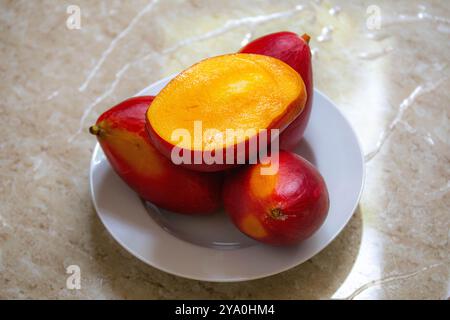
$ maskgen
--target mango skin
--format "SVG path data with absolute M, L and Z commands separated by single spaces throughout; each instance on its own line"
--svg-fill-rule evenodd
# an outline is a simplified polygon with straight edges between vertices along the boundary
M 313 101 L 313 77 L 311 57 L 311 51 L 307 39 L 298 36 L 296 33 L 284 31 L 270 34 L 251 41 L 238 52 L 243 53 L 249 53 L 260 54 L 270 56 L 281 60 L 298 72 L 304 81 L 307 93 L 307 100 L 304 108 L 300 115 L 280 134 L 280 148 L 287 150 L 293 150 L 301 140 L 305 131 L 310 117 Z
M 308 238 L 318 230 L 325 220 L 329 209 L 329 198 L 325 181 L 315 167 L 305 159 L 293 153 L 286 151 L 279 151 L 279 171 L 274 175 L 260 175 L 261 164 L 257 164 L 240 168 L 226 177 L 223 192 L 223 199 L 225 208 L 231 219 L 238 229 L 248 236 L 263 243 L 275 245 L 294 245 Z
M 136 192 L 144 199 L 162 208 L 172 211 L 185 214 L 203 214 L 215 212 L 221 205 L 221 190 L 224 177 L 218 173 L 203 173 L 190 171 L 174 164 L 156 150 L 149 138 L 145 126 L 145 115 L 154 98 L 153 96 L 143 96 L 128 99 L 111 108 L 98 118 L 96 125 L 100 130 L 97 136 L 100 144 L 106 156 L 116 173 Z

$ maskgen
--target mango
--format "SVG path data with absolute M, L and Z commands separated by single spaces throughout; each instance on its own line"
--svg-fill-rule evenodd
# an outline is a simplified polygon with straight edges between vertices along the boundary
M 263 243 L 275 245 L 292 245 L 297 244 L 311 236 L 325 221 L 329 207 L 329 198 L 327 188 L 324 179 L 313 165 L 298 155 L 288 151 L 279 151 L 278 171 L 270 176 L 262 174 L 261 168 L 265 166 L 261 163 L 238 168 L 233 172 L 227 175 L 223 190 L 223 199 L 225 208 L 231 219 L 238 229 L 248 236 Z
M 221 191 L 223 176 L 219 173 L 205 173 L 190 171 L 173 164 L 155 148 L 148 136 L 145 126 L 145 115 L 154 100 L 154 96 L 142 96 L 128 99 L 111 108 L 100 116 L 95 125 L 90 127 L 90 132 L 96 136 L 107 158 L 115 172 L 136 192 L 144 199 L 162 208 L 184 214 L 199 214 L 215 212 L 221 205 Z

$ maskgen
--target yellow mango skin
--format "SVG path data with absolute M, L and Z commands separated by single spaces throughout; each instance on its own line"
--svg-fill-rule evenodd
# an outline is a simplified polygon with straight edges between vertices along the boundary
M 144 199 L 151 202 L 160 207 L 175 212 L 187 214 L 200 214 L 211 213 L 217 210 L 221 205 L 220 197 L 223 177 L 219 173 L 201 173 L 188 170 L 174 164 L 160 153 L 153 145 L 148 136 L 145 127 L 145 113 L 155 97 L 149 96 L 130 98 L 115 106 L 100 116 L 95 126 L 91 127 L 91 133 L 95 133 L 105 154 L 116 173 L 135 191 Z
M 115 162 L 116 167 L 126 166 L 119 169 L 124 175 L 128 172 L 134 172 L 144 177 L 151 179 L 161 179 L 167 172 L 167 166 L 164 165 L 166 159 L 162 157 L 153 145 L 148 143 L 147 139 L 135 133 L 119 127 L 112 127 L 108 120 L 104 120 L 96 125 L 101 128 L 104 133 L 99 139 L 103 147 L 113 153 L 120 157 L 120 161 Z

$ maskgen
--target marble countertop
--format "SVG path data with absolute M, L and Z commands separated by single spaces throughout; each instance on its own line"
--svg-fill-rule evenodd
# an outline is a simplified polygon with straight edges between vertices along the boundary
M 142 0 L 118 1 L 0 1 L 1 102 L 0 107 L 0 298 L 120 298 L 159 298 L 364 299 L 376 298 L 385 299 L 447 299 L 450 295 L 450 108 L 449 54 L 450 50 L 450 6 L 448 1 L 270 1 L 146 1 Z M 91 203 L 88 181 L 89 164 L 95 141 L 86 130 L 104 110 L 139 91 L 152 82 L 182 69 L 207 56 L 236 51 L 241 45 L 258 36 L 280 30 L 310 33 L 313 52 L 315 86 L 333 100 L 352 123 L 362 143 L 366 158 L 366 184 L 360 204 L 350 223 L 330 245 L 314 258 L 289 271 L 260 280 L 238 283 L 211 283 L 188 280 L 167 274 L 146 265 L 129 254 L 114 241 L 99 221 Z M 68 265 L 79 265 L 81 270 L 81 290 L 69 290 L 66 286 Z M 80 29 L 75 18 L 67 20 L 79 8 L 81 12 Z

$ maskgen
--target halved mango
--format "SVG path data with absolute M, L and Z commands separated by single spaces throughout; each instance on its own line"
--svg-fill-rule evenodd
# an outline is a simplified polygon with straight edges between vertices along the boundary
M 278 129 L 282 131 L 299 115 L 304 107 L 307 96 L 303 80 L 295 70 L 280 60 L 267 56 L 252 54 L 229 54 L 206 59 L 192 66 L 173 79 L 157 96 L 147 112 L 147 129 L 156 147 L 174 162 L 201 171 L 219 171 L 237 164 L 237 148 L 239 144 L 245 144 L 246 159 L 252 158 L 262 145 L 261 140 L 256 150 L 248 149 L 248 141 L 258 136 L 262 130 Z M 182 163 L 173 160 L 173 156 L 184 155 Z M 226 157 L 226 153 L 231 150 L 234 154 L 233 161 Z M 206 154 L 214 156 L 214 163 L 206 159 Z

